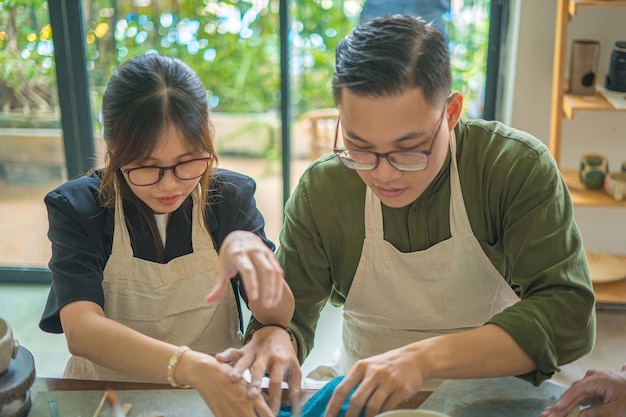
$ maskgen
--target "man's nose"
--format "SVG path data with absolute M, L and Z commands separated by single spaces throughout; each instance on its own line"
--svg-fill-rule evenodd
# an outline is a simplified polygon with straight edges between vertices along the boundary
M 377 166 L 372 170 L 372 175 L 373 177 L 382 181 L 387 181 L 398 178 L 402 175 L 402 171 L 398 169 L 391 164 L 386 156 L 380 156 L 378 162 Z

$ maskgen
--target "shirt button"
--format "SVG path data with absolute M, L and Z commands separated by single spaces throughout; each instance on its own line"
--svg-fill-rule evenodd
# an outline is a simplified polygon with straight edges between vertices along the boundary
M 419 203 L 415 203 L 413 206 L 413 211 L 416 212 L 420 210 L 421 209 L 421 205 Z

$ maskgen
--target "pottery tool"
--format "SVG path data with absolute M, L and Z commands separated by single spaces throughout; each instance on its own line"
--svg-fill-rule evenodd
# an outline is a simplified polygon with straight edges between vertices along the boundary
M 122 408 L 122 412 L 123 412 L 125 416 L 128 416 L 132 407 L 133 406 L 129 403 L 124 403 L 121 408 Z
M 127 417 L 124 413 L 120 404 L 119 398 L 115 392 L 111 390 L 105 390 L 105 396 L 107 401 L 112 411 L 113 417 Z
M 100 414 L 105 401 L 107 397 L 107 392 L 105 391 L 93 415 L 93 417 L 98 417 Z
M 49 408 L 51 417 L 60 417 L 57 405 L 55 400 L 49 400 L 48 403 Z

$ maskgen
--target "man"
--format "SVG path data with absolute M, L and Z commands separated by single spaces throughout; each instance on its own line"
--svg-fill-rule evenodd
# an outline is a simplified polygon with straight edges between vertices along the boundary
M 589 370 L 582 379 L 574 382 L 562 395 L 555 405 L 547 409 L 541 413 L 541 417 L 566 417 L 567 413 L 580 405 L 588 407 L 584 415 L 599 417 L 626 417 L 626 362 L 622 367 L 620 372 L 610 372 L 595 370 Z
M 447 44 L 440 30 L 418 18 L 395 15 L 378 18 L 357 28 L 337 46 L 333 91 L 340 116 L 335 154 L 322 157 L 306 170 L 287 205 L 277 254 L 295 298 L 296 308 L 289 330 L 294 333 L 299 362 L 303 362 L 312 347 L 319 314 L 327 301 L 344 307 L 342 363 L 346 375 L 328 405 L 327 416 L 336 416 L 343 401 L 356 386 L 346 417 L 354 417 L 364 408 L 366 417 L 390 409 L 422 389 L 426 381 L 444 378 L 470 378 L 518 375 L 538 385 L 561 366 L 591 351 L 595 335 L 594 297 L 580 234 L 574 220 L 569 192 L 547 148 L 537 138 L 497 122 L 461 120 L 462 98 L 458 92 L 451 93 L 451 76 Z M 274 326 L 261 328 L 253 321 L 254 336 L 245 350 L 257 352 L 251 373 L 254 386 L 265 370 L 294 369 L 285 331 Z M 235 364 L 235 374 L 248 366 L 250 359 Z

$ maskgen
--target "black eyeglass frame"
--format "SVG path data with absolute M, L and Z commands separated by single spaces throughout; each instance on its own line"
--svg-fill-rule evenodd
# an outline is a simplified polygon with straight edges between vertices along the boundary
M 376 169 L 379 163 L 381 157 L 385 157 L 389 163 L 391 165 L 398 170 L 412 172 L 422 171 L 428 168 L 429 158 L 432 153 L 432 150 L 438 134 L 441 127 L 447 106 L 447 102 L 444 106 L 437 126 L 434 132 L 429 149 L 425 151 L 393 151 L 385 153 L 380 153 L 368 151 L 356 150 L 350 150 L 343 147 L 337 147 L 338 137 L 340 123 L 340 119 L 338 116 L 335 134 L 333 151 L 345 166 L 351 169 L 368 171 Z M 350 152 L 372 155 L 376 157 L 376 161 L 373 166 L 364 168 L 357 168 L 349 165 L 349 163 L 340 155 L 346 153 L 350 154 Z M 425 156 L 425 163 L 423 167 L 422 166 L 414 168 L 399 165 L 390 158 L 395 154 L 417 154 Z
M 126 175 L 129 182 L 136 186 L 150 186 L 156 184 L 161 181 L 164 175 L 165 171 L 172 170 L 175 177 L 183 181 L 192 180 L 202 177 L 206 172 L 208 168 L 209 162 L 213 159 L 212 155 L 206 157 L 200 158 L 196 158 L 185 161 L 180 162 L 174 165 L 166 167 L 155 166 L 142 166 L 131 168 L 120 168 L 120 171 Z M 204 170 L 201 174 L 191 178 L 181 178 L 178 174 L 176 168 L 180 165 L 196 161 L 205 161 L 206 165 Z M 143 169 L 146 168 L 155 168 L 159 169 L 158 179 L 154 182 L 147 184 L 137 184 L 132 181 L 130 174 L 136 170 Z

